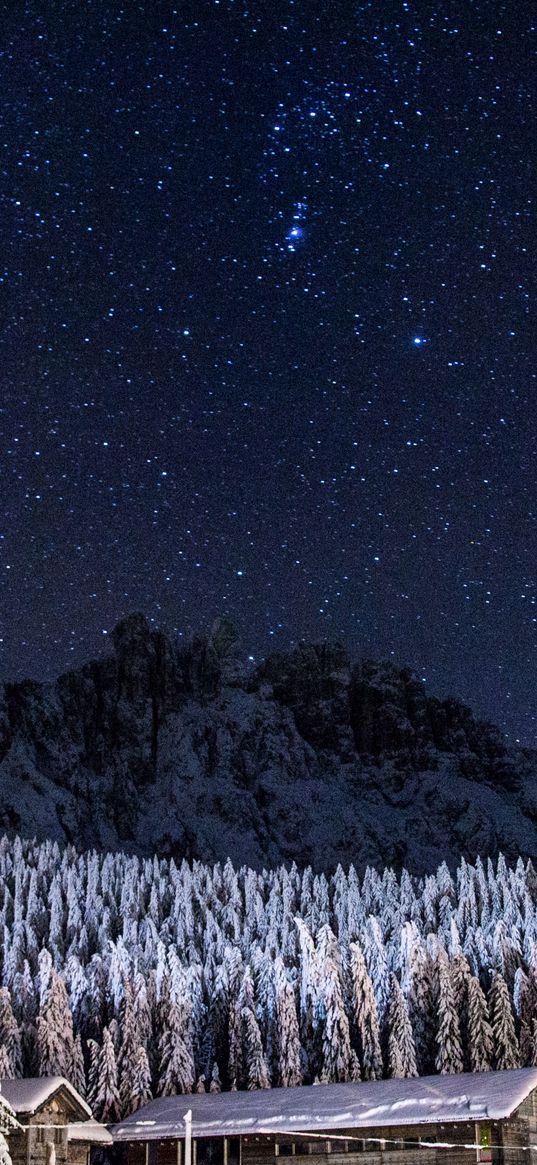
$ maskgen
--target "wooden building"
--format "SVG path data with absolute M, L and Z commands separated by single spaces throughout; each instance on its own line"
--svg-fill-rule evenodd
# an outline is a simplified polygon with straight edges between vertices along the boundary
M 167 1097 L 153 1101 L 113 1128 L 114 1143 L 127 1146 L 128 1165 L 185 1165 L 185 1115 L 192 1111 L 192 1165 L 272 1165 L 275 1157 L 294 1157 L 293 1165 L 406 1165 L 417 1159 L 425 1165 L 468 1165 L 474 1161 L 496 1165 L 537 1165 L 537 1068 L 496 1072 L 384 1080 L 376 1082 Z
M 9 1150 L 13 1165 L 88 1165 L 92 1146 L 112 1145 L 112 1138 L 106 1128 L 94 1120 L 89 1106 L 71 1084 L 63 1077 L 42 1077 L 44 1078 L 4 1079 L 0 1081 L 0 1093 L 8 1102 L 17 1119 L 19 1127 L 11 1130 L 8 1136 Z

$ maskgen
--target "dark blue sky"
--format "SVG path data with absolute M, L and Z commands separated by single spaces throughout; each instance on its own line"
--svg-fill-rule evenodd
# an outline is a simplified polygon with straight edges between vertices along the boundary
M 457 694 L 527 744 L 535 741 L 535 667 L 537 634 L 535 414 L 537 342 L 535 323 L 535 30 L 529 7 L 511 2 L 392 2 L 197 0 L 191 2 L 13 3 L 1 31 L 2 114 L 0 184 L 2 239 L 0 320 L 1 671 L 3 678 L 49 678 L 103 650 L 112 623 L 133 608 L 186 637 L 226 612 L 240 625 L 245 654 L 256 658 L 303 637 L 344 639 L 351 651 L 412 664 L 434 692 Z

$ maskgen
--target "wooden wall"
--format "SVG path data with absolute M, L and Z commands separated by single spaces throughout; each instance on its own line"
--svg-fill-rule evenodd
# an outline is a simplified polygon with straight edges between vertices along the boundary
M 67 1142 L 67 1125 L 74 1119 L 86 1119 L 86 1113 L 74 1114 L 72 1103 L 59 1093 L 41 1107 L 37 1113 L 29 1117 L 21 1116 L 17 1119 L 25 1126 L 25 1132 L 12 1132 L 9 1136 L 9 1150 L 14 1165 L 49 1165 L 52 1145 L 54 1149 L 56 1165 L 88 1165 L 89 1157 L 89 1144 L 82 1142 Z
M 537 1148 L 531 1153 L 527 1145 L 537 1145 L 537 1097 L 531 1094 L 511 1119 L 499 1122 L 468 1120 L 457 1124 L 384 1127 L 380 1129 L 348 1129 L 316 1136 L 300 1135 L 248 1135 L 237 1138 L 194 1139 L 192 1149 L 192 1165 L 412 1165 L 419 1160 L 419 1165 L 537 1165 Z M 183 1165 L 183 1141 L 170 1139 L 132 1143 L 128 1146 L 127 1165 Z M 489 1145 L 478 1151 L 476 1144 Z M 447 1149 L 443 1143 L 456 1146 Z

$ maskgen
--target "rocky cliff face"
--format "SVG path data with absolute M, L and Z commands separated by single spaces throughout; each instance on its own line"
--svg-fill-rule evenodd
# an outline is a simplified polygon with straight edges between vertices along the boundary
M 0 828 L 76 844 L 209 860 L 230 858 L 254 865 L 291 861 L 330 869 L 340 863 L 404 865 L 417 872 L 433 869 L 441 861 L 503 852 L 537 857 L 537 754 L 507 749 L 498 730 L 475 720 L 468 709 L 456 701 L 431 699 L 412 672 L 366 661 L 352 663 L 340 645 L 301 645 L 290 653 L 273 655 L 252 675 L 246 675 L 234 657 L 229 629 L 222 623 L 209 640 L 197 639 L 185 650 L 149 628 L 142 615 L 133 615 L 115 627 L 112 656 L 60 677 L 54 684 L 22 683 L 0 685 Z

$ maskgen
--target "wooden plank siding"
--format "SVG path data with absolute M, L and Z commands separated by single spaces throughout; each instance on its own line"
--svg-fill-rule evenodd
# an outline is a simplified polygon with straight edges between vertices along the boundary
M 323 1138 L 308 1139 L 307 1133 L 293 1141 L 292 1136 L 267 1139 L 263 1146 L 257 1137 L 242 1137 L 241 1165 L 267 1165 L 276 1157 L 292 1157 L 292 1165 L 352 1165 L 353 1160 L 360 1165 L 409 1165 L 410 1154 L 419 1155 L 419 1161 L 427 1165 L 473 1165 L 477 1158 L 477 1153 L 462 1146 L 475 1143 L 475 1122 L 465 1122 L 458 1125 L 433 1126 L 429 1125 L 411 1126 L 391 1126 L 374 1129 L 337 1129 L 337 1135 L 326 1133 Z M 460 1149 L 435 1148 L 431 1143 L 437 1141 L 460 1145 Z M 426 1147 L 420 1145 L 420 1141 L 428 1143 Z
M 436 1125 L 428 1124 L 340 1130 L 330 1133 L 311 1135 L 244 1135 L 239 1138 L 211 1138 L 210 1152 L 208 1139 L 192 1139 L 192 1165 L 273 1165 L 316 1165 L 409 1165 L 414 1157 L 423 1165 L 474 1165 L 480 1158 L 476 1148 L 464 1148 L 478 1144 L 479 1128 L 473 1120 L 454 1124 Z M 537 1117 L 514 1117 L 508 1122 L 487 1122 L 492 1144 L 510 1149 L 506 1156 L 495 1147 L 489 1157 L 492 1165 L 531 1165 L 532 1158 L 522 1146 L 527 1146 L 530 1124 L 537 1128 Z M 183 1139 L 168 1138 L 128 1144 L 127 1165 L 183 1165 Z M 445 1142 L 454 1147 L 442 1147 Z

